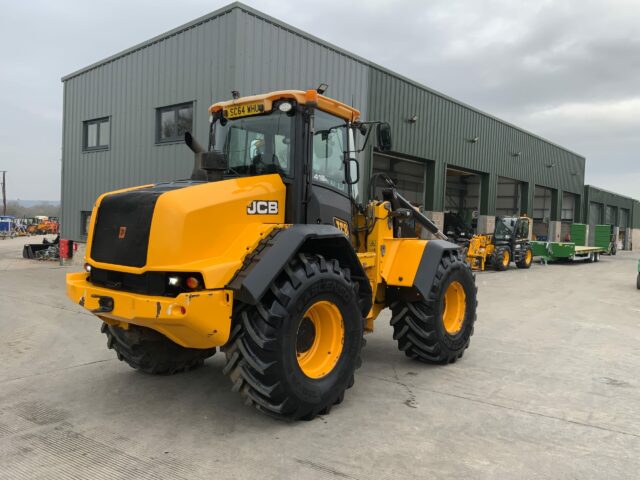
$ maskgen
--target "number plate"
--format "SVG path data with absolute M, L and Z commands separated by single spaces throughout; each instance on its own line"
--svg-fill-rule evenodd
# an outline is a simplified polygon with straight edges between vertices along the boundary
M 256 115 L 260 114 L 264 112 L 264 102 L 257 102 L 253 103 L 234 105 L 227 107 L 224 111 L 224 116 L 229 119 L 233 119 L 247 116 Z

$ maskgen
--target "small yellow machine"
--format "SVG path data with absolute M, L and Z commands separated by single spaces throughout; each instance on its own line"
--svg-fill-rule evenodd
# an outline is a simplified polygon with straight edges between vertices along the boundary
M 390 308 L 395 341 L 407 356 L 426 362 L 446 364 L 460 359 L 468 345 L 476 317 L 476 288 L 472 274 L 457 245 L 442 239 L 428 240 L 406 234 L 410 225 L 418 225 L 443 239 L 435 224 L 414 209 L 397 191 L 389 178 L 381 200 L 359 201 L 357 156 L 374 130 L 380 150 L 391 149 L 390 125 L 378 122 L 361 122 L 356 109 L 311 91 L 281 91 L 241 98 L 234 91 L 234 99 L 212 105 L 208 147 L 204 149 L 188 133 L 184 139 L 195 155 L 195 167 L 190 179 L 120 190 L 99 196 L 92 211 L 84 272 L 67 275 L 67 295 L 101 319 L 109 346 L 129 365 L 150 374 L 170 374 L 199 366 L 221 346 L 226 356 L 225 373 L 245 400 L 268 414 L 287 419 L 310 419 L 344 400 L 344 391 L 353 384 L 365 332 L 373 331 L 376 318 L 384 308 Z M 355 138 L 365 136 L 359 149 Z
M 484 271 L 487 263 L 491 264 L 495 270 L 500 271 L 507 269 L 513 260 L 518 268 L 530 268 L 533 260 L 532 248 L 528 240 L 530 220 L 526 215 L 521 217 L 496 217 L 496 225 L 494 234 L 482 234 L 474 235 L 469 241 L 466 256 L 467 262 L 473 270 Z

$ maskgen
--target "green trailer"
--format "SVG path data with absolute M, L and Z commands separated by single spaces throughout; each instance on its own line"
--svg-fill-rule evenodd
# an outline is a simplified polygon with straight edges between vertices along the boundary
M 604 249 L 604 253 L 610 255 L 616 255 L 617 251 L 616 244 L 616 240 L 613 226 L 608 224 L 602 225 L 595 225 L 594 242 L 594 246 L 600 247 Z
M 584 261 L 595 262 L 599 261 L 601 254 L 605 253 L 605 249 L 601 247 L 577 245 L 572 242 L 557 242 L 531 241 L 531 246 L 534 257 L 539 257 L 543 263 L 558 261 Z

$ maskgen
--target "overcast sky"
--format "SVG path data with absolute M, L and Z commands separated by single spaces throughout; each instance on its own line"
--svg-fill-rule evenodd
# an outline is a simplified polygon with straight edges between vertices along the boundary
M 496 1 L 464 0 L 370 0 L 355 2 L 340 0 L 246 0 L 253 7 L 439 91 L 520 126 L 587 157 L 587 183 L 640 199 L 640 8 L 638 0 Z M 221 7 L 229 1 L 203 0 L 114 0 L 103 2 L 80 0 L 30 1 L 1 3 L 0 20 L 0 170 L 8 170 L 8 198 L 59 200 L 61 144 L 62 76 Z

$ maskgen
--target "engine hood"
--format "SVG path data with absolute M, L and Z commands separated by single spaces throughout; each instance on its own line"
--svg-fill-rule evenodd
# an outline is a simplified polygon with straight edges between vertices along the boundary
M 240 266 L 245 255 L 254 249 L 258 242 L 274 228 L 284 223 L 285 186 L 278 174 L 230 179 L 216 182 L 172 182 L 105 194 L 99 198 L 94 210 L 87 248 L 89 263 L 100 268 L 135 273 L 150 271 L 197 271 L 202 272 L 207 288 L 218 288 L 224 286 Z

